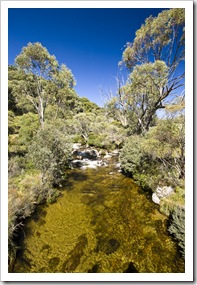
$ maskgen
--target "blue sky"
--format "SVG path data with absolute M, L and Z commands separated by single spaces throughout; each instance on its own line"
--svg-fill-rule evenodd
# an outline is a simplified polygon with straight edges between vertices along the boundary
M 64 62 L 71 70 L 75 77 L 77 84 L 75 88 L 78 95 L 82 97 L 86 97 L 99 105 L 102 105 L 101 90 L 105 91 L 110 89 L 115 90 L 115 78 L 119 71 L 118 63 L 121 59 L 125 44 L 134 40 L 136 30 L 139 29 L 147 17 L 151 16 L 157 16 L 163 9 L 152 8 L 152 9 L 143 8 L 139 9 L 135 8 L 77 8 L 76 9 L 68 8 L 9 8 L 8 21 L 8 40 L 9 64 L 13 64 L 15 58 L 21 51 L 22 47 L 27 45 L 28 42 L 40 42 L 51 54 L 55 55 L 60 65 Z

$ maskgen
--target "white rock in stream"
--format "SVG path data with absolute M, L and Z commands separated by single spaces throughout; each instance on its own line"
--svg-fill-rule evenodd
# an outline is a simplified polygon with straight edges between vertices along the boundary
M 80 149 L 81 145 L 81 143 L 74 143 L 72 147 L 73 150 L 77 150 Z
M 120 168 L 121 167 L 121 163 L 120 162 L 115 165 L 117 167 L 115 168 Z
M 162 187 L 158 186 L 155 192 L 155 193 L 152 194 L 152 201 L 157 204 L 160 204 L 160 199 L 167 197 L 173 193 L 174 193 L 174 191 L 172 187 L 168 186 L 164 186 Z
M 155 192 L 154 194 L 153 192 L 152 197 L 152 201 L 157 204 L 160 204 L 160 199 Z
M 81 169 L 92 168 L 96 168 L 100 166 L 106 166 L 108 165 L 104 162 L 100 160 L 90 160 L 86 159 L 79 162 L 83 163 L 82 164 L 82 165 Z
M 104 157 L 104 159 L 108 159 L 112 158 L 112 155 L 108 154 L 107 153 Z

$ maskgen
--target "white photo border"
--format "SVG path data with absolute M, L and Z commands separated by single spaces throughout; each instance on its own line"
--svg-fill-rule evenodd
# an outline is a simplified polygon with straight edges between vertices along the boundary
M 193 1 L 150 1 L 145 1 L 1 1 L 1 280 L 4 281 L 103 281 L 163 281 L 193 281 L 193 202 Z M 7 231 L 8 217 L 8 136 L 8 100 L 7 96 L 8 80 L 8 8 L 99 8 L 185 8 L 186 49 L 185 58 L 186 65 L 185 69 L 186 73 L 185 83 L 186 105 L 186 133 L 185 137 L 186 145 L 186 179 L 185 186 L 186 200 L 185 204 L 186 212 L 186 227 L 185 232 L 186 242 L 185 265 L 185 273 L 123 273 L 93 273 L 95 274 L 82 273 L 8 273 L 8 266 L 7 262 L 8 258 L 8 235 Z

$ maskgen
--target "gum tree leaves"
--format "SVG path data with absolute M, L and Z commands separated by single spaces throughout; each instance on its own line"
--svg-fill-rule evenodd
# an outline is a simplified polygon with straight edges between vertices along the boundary
M 28 100 L 33 106 L 37 113 L 39 117 L 40 123 L 43 128 L 44 125 L 44 115 L 46 107 L 50 103 L 55 103 L 62 100 L 62 95 L 59 91 L 63 89 L 64 93 L 73 88 L 75 81 L 71 71 L 63 64 L 60 68 L 55 56 L 49 54 L 46 48 L 39 43 L 30 43 L 25 47 L 24 46 L 20 54 L 16 57 L 15 61 L 16 67 L 24 73 L 27 80 L 23 80 L 18 84 L 16 86 L 15 90 L 18 94 L 18 97 L 23 100 L 23 105 Z

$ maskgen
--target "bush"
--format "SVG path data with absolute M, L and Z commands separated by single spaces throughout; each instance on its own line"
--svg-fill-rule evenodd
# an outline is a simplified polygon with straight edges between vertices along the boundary
M 24 157 L 16 156 L 11 158 L 8 161 L 8 172 L 9 178 L 19 176 L 24 170 L 26 166 L 26 161 Z
M 43 199 L 40 175 L 32 174 L 33 175 L 28 174 L 24 174 L 20 176 L 9 179 L 8 203 L 8 235 L 9 257 L 9 262 L 10 264 L 14 261 L 17 248 L 16 244 L 14 242 L 14 238 L 17 234 L 17 230 L 23 226 L 21 220 L 29 217 L 34 210 L 36 204 L 40 202 L 40 199 Z
M 173 121 L 165 120 L 159 120 L 157 126 L 153 127 L 143 136 L 130 136 L 124 145 L 120 155 L 120 160 L 123 170 L 127 173 L 131 173 L 135 179 L 143 185 L 147 184 L 150 188 L 155 189 L 160 183 L 164 185 L 169 185 L 174 188 L 178 186 L 182 188 L 184 176 L 184 146 L 183 133 L 184 124 L 179 122 L 177 118 Z
M 185 254 L 185 208 L 183 207 L 177 206 L 172 212 L 170 219 L 170 225 L 168 229 L 169 231 L 178 242 L 178 245 L 183 256 L 184 258 Z
M 141 147 L 141 138 L 138 136 L 132 136 L 126 141 L 121 151 L 120 155 L 120 159 L 121 165 L 125 173 L 130 173 L 134 174 L 141 170 L 140 169 L 142 162 L 143 154 L 144 156 L 143 151 Z
M 40 129 L 34 138 L 32 143 L 29 147 L 29 151 L 28 156 L 33 162 L 36 169 L 37 169 L 41 172 L 42 180 L 43 187 L 49 189 L 56 185 L 61 186 L 61 183 L 64 178 L 65 169 L 69 166 L 69 161 L 71 157 L 72 146 L 69 137 L 65 135 L 54 126 L 50 125 L 46 125 L 44 128 Z
M 23 115 L 17 118 L 20 118 L 19 123 L 20 121 L 20 126 L 19 135 L 18 140 L 19 138 L 19 143 L 26 146 L 30 143 L 33 137 L 36 133 L 39 127 L 39 122 L 37 114 L 34 114 L 30 112 L 28 113 Z

